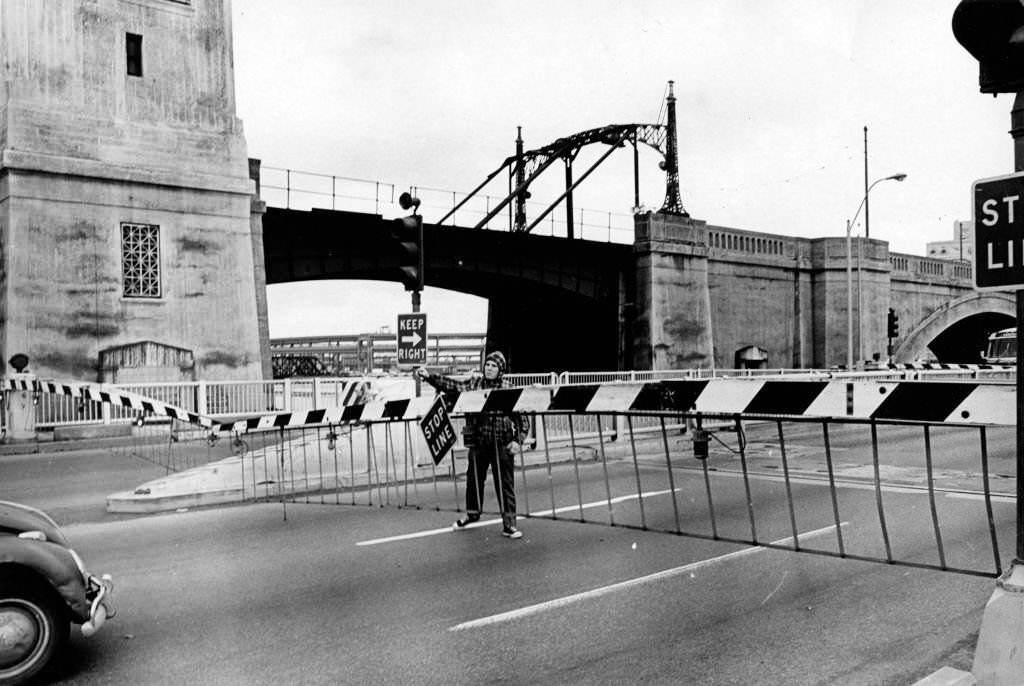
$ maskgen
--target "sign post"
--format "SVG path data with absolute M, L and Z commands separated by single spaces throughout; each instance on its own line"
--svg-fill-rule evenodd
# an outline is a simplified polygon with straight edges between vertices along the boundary
M 1024 325 L 1024 279 L 1019 271 L 1022 260 L 1020 204 L 1024 166 L 1024 73 L 1021 42 L 1016 40 L 1024 22 L 1024 4 L 1007 0 L 988 2 L 961 0 L 953 15 L 953 30 L 957 40 L 978 60 L 980 90 L 987 93 L 1015 93 L 1010 119 L 1014 150 L 1014 175 L 974 183 L 975 254 L 973 260 L 976 287 L 983 288 L 1005 287 L 1016 290 L 1016 315 L 1018 350 L 1016 365 L 1016 551 L 1010 570 L 1001 577 L 986 607 L 976 648 L 972 673 L 979 683 L 1015 683 L 1024 671 L 1024 661 L 1019 628 L 1024 625 L 1024 464 L 1024 361 L 1018 349 Z
M 1015 174 L 977 181 L 974 185 L 973 212 L 975 227 L 973 266 L 975 285 L 980 290 L 1015 290 L 1015 308 L 1018 350 L 1016 365 L 1016 540 L 1014 560 L 996 583 L 996 588 L 986 605 L 975 651 L 972 674 L 981 683 L 1014 683 L 1024 671 L 1024 661 L 1019 628 L 1024 625 L 1024 363 L 1019 346 L 1024 328 L 1024 219 L 1021 212 L 1024 192 L 1024 91 L 1017 93 L 1011 115 L 1012 133 L 1015 144 Z

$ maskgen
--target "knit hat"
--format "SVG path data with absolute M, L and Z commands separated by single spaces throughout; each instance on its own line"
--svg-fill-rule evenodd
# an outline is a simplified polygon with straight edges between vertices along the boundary
M 503 354 L 499 351 L 494 351 L 486 355 L 484 362 L 492 361 L 498 366 L 498 372 L 499 376 L 504 374 L 507 368 L 506 360 Z

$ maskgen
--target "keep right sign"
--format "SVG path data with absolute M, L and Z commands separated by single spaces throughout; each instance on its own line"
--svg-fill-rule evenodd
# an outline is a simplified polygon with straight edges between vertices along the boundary
M 1010 290 L 1024 288 L 1024 172 L 976 181 L 973 186 L 974 249 L 973 254 L 973 270 L 975 286 L 980 290 Z

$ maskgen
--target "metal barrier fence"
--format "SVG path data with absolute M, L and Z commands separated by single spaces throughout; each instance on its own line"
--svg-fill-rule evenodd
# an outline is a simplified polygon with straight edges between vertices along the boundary
M 1014 534 L 1016 492 L 995 493 L 993 484 L 1013 484 L 1015 431 L 1011 388 L 970 383 L 797 381 L 724 379 L 470 391 L 448 400 L 457 421 L 473 414 L 514 411 L 531 419 L 533 439 L 508 457 L 509 469 L 492 470 L 499 502 L 492 498 L 484 511 L 602 524 L 859 560 L 994 577 L 1004 570 L 1000 539 Z M 468 484 L 459 485 L 465 450 L 455 450 L 436 466 L 417 423 L 426 414 L 430 399 L 399 399 L 310 411 L 250 416 L 220 423 L 136 394 L 94 390 L 85 385 L 30 382 L 18 378 L 7 382 L 8 390 L 102 402 L 136 413 L 135 441 L 122 448 L 171 472 L 206 466 L 202 472 L 189 473 L 185 482 L 204 480 L 204 491 L 237 490 L 238 500 L 273 499 L 355 505 L 390 505 L 459 513 Z M 262 403 L 273 399 L 268 386 L 262 394 L 244 395 L 236 402 Z M 514 496 L 499 483 L 501 472 L 515 481 Z
M 1013 495 L 994 492 L 992 459 L 1005 459 L 1012 450 L 1012 427 L 736 415 L 623 413 L 596 414 L 538 413 L 531 416 L 539 447 L 516 452 L 514 477 L 518 517 L 563 520 L 629 528 L 828 556 L 993 577 L 1003 573 L 1003 549 L 1012 551 Z M 221 467 L 238 470 L 246 499 L 359 506 L 394 506 L 457 513 L 465 511 L 465 456 L 460 450 L 434 466 L 415 421 L 383 421 L 337 426 L 273 430 L 236 435 L 221 447 L 235 455 Z M 482 496 L 486 515 L 500 515 L 502 508 L 489 481 Z M 560 443 L 550 439 L 554 426 L 563 426 L 567 439 Z M 703 432 L 710 422 L 730 425 L 729 432 Z M 501 523 L 485 517 L 477 526 Z

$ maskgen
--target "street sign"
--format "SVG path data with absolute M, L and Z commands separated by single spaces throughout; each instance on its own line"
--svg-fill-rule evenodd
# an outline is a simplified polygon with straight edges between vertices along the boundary
M 973 268 L 975 287 L 980 290 L 1008 290 L 1024 288 L 1024 172 L 976 181 L 973 186 L 973 203 L 974 235 Z
M 397 361 L 400 366 L 407 365 L 422 365 L 426 363 L 427 357 L 427 320 L 426 313 L 414 313 L 412 314 L 398 314 L 397 319 L 397 340 L 396 345 Z
M 443 398 L 438 396 L 427 413 L 419 422 L 435 464 L 439 464 L 446 454 L 456 442 L 455 432 L 445 409 Z

